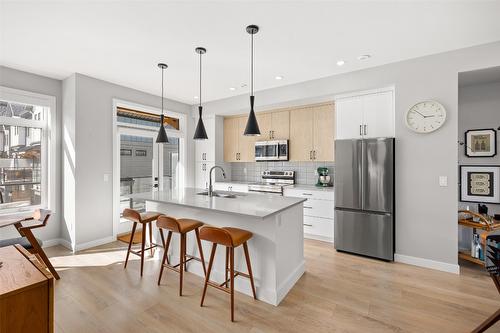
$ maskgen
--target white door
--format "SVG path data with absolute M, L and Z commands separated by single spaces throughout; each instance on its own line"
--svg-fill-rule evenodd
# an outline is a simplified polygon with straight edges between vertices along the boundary
M 394 106 L 393 91 L 388 91 L 386 92 L 377 93 L 363 96 L 363 136 L 367 138 L 384 137 L 395 137 Z
M 362 138 L 363 106 L 363 100 L 359 97 L 348 97 L 335 100 L 336 128 L 336 139 L 347 139 Z

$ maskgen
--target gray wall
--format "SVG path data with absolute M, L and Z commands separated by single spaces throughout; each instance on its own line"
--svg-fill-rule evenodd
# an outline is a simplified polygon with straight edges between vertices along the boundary
M 496 128 L 500 127 L 500 82 L 490 83 L 466 86 L 459 88 L 458 103 L 459 112 L 458 129 L 458 141 L 464 141 L 464 132 L 470 129 Z M 465 155 L 464 146 L 459 146 L 459 164 L 468 165 L 478 164 L 481 165 L 500 165 L 500 134 L 497 132 L 497 155 L 489 158 L 470 158 Z M 500 214 L 500 204 L 488 204 L 490 214 L 496 213 Z M 462 203 L 461 207 L 468 205 L 472 207 L 477 208 L 476 204 L 472 203 Z
M 58 152 L 61 148 L 61 135 L 62 113 L 62 98 L 61 81 L 17 70 L 2 66 L 0 66 L 0 86 L 23 90 L 56 97 L 56 114 L 57 128 L 56 143 Z M 50 221 L 46 227 L 35 231 L 36 236 L 46 240 L 51 240 L 59 238 L 60 230 L 60 221 L 61 215 L 60 202 L 61 198 L 60 191 L 62 183 L 60 175 L 61 163 L 59 156 L 56 156 L 56 188 L 57 190 L 55 194 L 56 202 L 53 215 Z M 5 229 L 0 231 L 0 238 L 4 237 L 4 233 L 8 234 L 9 238 L 16 231 L 12 229 L 5 231 Z
M 75 171 L 76 191 L 75 223 L 76 227 L 76 244 L 82 244 L 112 236 L 113 218 L 113 187 L 111 177 L 108 182 L 103 182 L 104 174 L 112 174 L 113 168 L 112 145 L 113 141 L 112 102 L 114 98 L 158 108 L 162 106 L 160 97 L 79 74 L 76 74 L 76 131 L 75 152 L 77 162 Z M 189 113 L 191 109 L 189 105 L 171 100 L 165 99 L 165 109 L 182 113 Z M 194 159 L 193 151 L 188 149 L 188 155 Z
M 432 260 L 453 265 L 457 265 L 457 181 L 458 87 L 458 72 L 500 66 L 500 42 L 420 58 L 287 86 L 256 92 L 256 110 L 330 100 L 337 94 L 377 88 L 394 85 L 396 105 L 396 254 Z M 406 111 L 418 101 L 433 99 L 441 102 L 446 108 L 448 114 L 447 121 L 443 127 L 434 133 L 423 135 L 414 133 L 406 128 L 404 120 Z M 248 96 L 242 95 L 205 104 L 206 113 L 227 114 L 236 114 L 248 111 Z M 448 176 L 448 187 L 440 187 L 438 181 L 440 175 Z

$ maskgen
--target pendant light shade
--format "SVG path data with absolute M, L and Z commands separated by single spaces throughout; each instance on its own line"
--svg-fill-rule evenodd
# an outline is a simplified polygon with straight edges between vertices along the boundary
M 254 35 L 259 31 L 259 27 L 255 25 L 250 25 L 246 27 L 246 31 L 251 35 L 251 85 L 250 106 L 250 110 L 249 115 L 245 129 L 244 135 L 249 136 L 256 136 L 260 135 L 260 131 L 254 110 L 254 99 L 255 101 L 253 80 L 254 76 L 254 50 L 253 43 Z
M 161 110 L 160 123 L 160 127 L 156 141 L 156 143 L 169 143 L 166 131 L 164 125 L 164 113 L 163 115 L 164 109 L 164 70 L 168 67 L 167 65 L 163 63 L 159 63 L 157 67 L 161 68 L 162 74 L 162 85 L 161 92 L 162 90 L 161 97 Z
M 202 108 L 203 110 L 202 103 L 202 55 L 206 53 L 206 49 L 201 47 L 197 47 L 194 51 L 200 55 L 200 60 L 199 58 L 200 63 L 199 84 L 199 104 L 198 108 L 199 112 L 199 118 L 193 139 L 198 140 L 208 139 L 208 138 L 202 117 Z

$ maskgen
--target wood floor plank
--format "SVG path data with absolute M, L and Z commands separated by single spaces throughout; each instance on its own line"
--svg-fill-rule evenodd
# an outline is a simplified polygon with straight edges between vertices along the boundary
M 306 272 L 281 304 L 275 307 L 239 293 L 235 295 L 235 323 L 230 323 L 229 300 L 228 295 L 212 288 L 208 289 L 205 307 L 199 307 L 203 283 L 202 278 L 189 273 L 185 275 L 183 297 L 178 297 L 178 277 L 175 272 L 165 271 L 161 287 L 156 284 L 162 251 L 156 251 L 155 257 L 146 257 L 143 278 L 139 276 L 140 262 L 132 256 L 127 269 L 123 269 L 126 245 L 118 241 L 74 254 L 60 246 L 48 248 L 47 252 L 62 278 L 55 285 L 55 328 L 58 333 L 100 332 L 104 333 L 119 332 L 250 332 L 254 333 L 269 332 L 430 332 L 469 332 L 500 306 L 500 298 L 488 275 L 479 268 L 464 264 L 461 276 L 397 263 L 389 263 L 337 252 L 331 244 L 308 240 L 305 244 Z M 500 324 L 496 324 L 488 333 L 500 332 Z

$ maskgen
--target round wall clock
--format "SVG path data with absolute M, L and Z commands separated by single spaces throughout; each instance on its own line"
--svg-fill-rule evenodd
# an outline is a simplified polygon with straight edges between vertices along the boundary
M 418 133 L 429 133 L 434 131 L 438 129 L 445 123 L 446 117 L 446 111 L 443 105 L 438 102 L 430 100 L 432 101 L 425 101 L 417 103 L 408 110 L 405 118 L 407 127 L 412 130 Z

